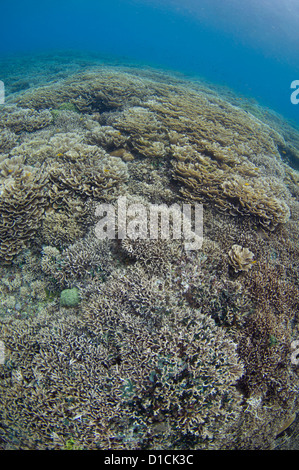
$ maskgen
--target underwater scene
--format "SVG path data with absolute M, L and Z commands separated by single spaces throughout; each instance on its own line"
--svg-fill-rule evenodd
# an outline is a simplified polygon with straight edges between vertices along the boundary
M 183 7 L 178 0 L 65 1 L 40 4 L 31 0 L 1 6 L 4 22 L 0 37 L 0 450 L 81 450 L 132 451 L 196 452 L 202 450 L 299 450 L 299 444 L 299 103 L 299 7 L 296 2 L 186 0 Z

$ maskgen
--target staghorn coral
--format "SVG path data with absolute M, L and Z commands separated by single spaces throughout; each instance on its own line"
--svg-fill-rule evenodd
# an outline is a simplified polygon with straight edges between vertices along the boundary
M 46 290 L 47 286 L 46 282 L 43 281 L 38 279 L 30 283 L 30 287 L 31 291 L 30 293 L 31 297 L 35 298 L 39 300 L 44 301 L 47 299 L 47 294 Z
M 238 385 L 244 390 L 246 398 L 244 413 L 240 422 L 240 427 L 242 439 L 237 438 L 237 445 L 239 449 L 254 449 L 258 448 L 269 449 L 273 447 L 274 440 L 289 419 L 294 417 L 294 413 L 298 410 L 298 375 L 290 360 L 291 344 L 291 328 L 283 314 L 277 315 L 269 312 L 265 313 L 260 309 L 249 317 L 240 334 L 238 345 L 238 352 L 244 363 L 245 372 Z M 263 429 L 257 424 L 262 421 Z
M 245 284 L 248 292 L 256 306 L 255 310 L 245 320 L 241 329 L 238 333 L 238 353 L 244 364 L 244 373 L 239 383 L 246 399 L 245 413 L 240 423 L 241 435 L 246 428 L 247 432 L 238 443 L 238 448 L 271 448 L 275 437 L 286 422 L 298 409 L 298 374 L 291 360 L 291 343 L 296 334 L 293 325 L 297 323 L 296 318 L 299 305 L 299 292 L 297 287 L 288 281 L 281 266 L 272 266 L 266 263 L 262 263 L 257 270 L 247 272 Z M 264 424 L 264 428 L 257 432 L 258 424 L 261 420 Z
M 180 256 L 183 249 L 180 243 L 169 243 L 169 241 L 161 240 L 144 240 L 140 239 L 132 240 L 130 238 L 126 238 L 120 243 L 126 255 L 136 260 L 151 274 L 168 271 L 172 261 Z
M 98 240 L 92 232 L 87 234 L 85 238 L 79 239 L 77 241 L 61 251 L 52 246 L 44 246 L 42 251 L 41 268 L 46 275 L 55 280 L 56 284 L 61 287 L 72 287 L 75 285 L 83 290 L 86 285 L 92 280 L 100 280 L 101 282 L 108 277 L 113 268 L 113 260 L 110 248 L 110 243 L 106 240 Z
M 278 402 L 283 402 L 295 397 L 295 389 L 292 379 L 292 365 L 289 359 L 291 349 L 290 345 L 291 341 L 291 330 L 283 315 L 277 315 L 268 312 L 266 313 L 261 310 L 256 310 L 247 320 L 242 330 L 238 348 L 240 356 L 244 362 L 246 372 L 240 381 L 246 392 L 247 396 L 255 395 L 259 395 L 265 400 L 274 399 Z
M 125 401 L 131 402 L 136 410 L 144 408 L 150 428 L 162 423 L 165 430 L 163 440 L 167 449 L 167 439 L 179 448 L 186 437 L 200 443 L 204 447 L 209 446 L 208 441 L 217 430 L 212 423 L 214 413 L 220 413 L 217 418 L 225 425 L 221 418 L 220 404 L 223 400 L 222 393 L 226 395 L 228 383 L 224 386 L 222 374 L 213 381 L 213 393 L 209 385 L 211 376 L 216 374 L 218 360 L 222 367 L 228 367 L 228 380 L 233 384 L 235 379 L 242 374 L 242 367 L 234 356 L 234 347 L 232 342 L 223 336 L 221 329 L 215 331 L 214 323 L 188 307 L 178 305 L 170 292 L 163 288 L 159 281 L 152 285 L 152 292 L 146 295 L 145 280 L 140 275 L 130 282 L 136 287 L 132 292 L 121 288 L 120 296 L 123 314 L 118 321 L 118 314 L 115 310 L 113 298 L 110 294 L 108 300 L 101 302 L 101 296 L 92 301 L 87 310 L 89 315 L 102 315 L 107 311 L 108 317 L 101 327 L 104 335 L 108 334 L 118 353 L 114 360 L 118 362 L 119 377 L 129 377 L 123 388 Z M 234 408 L 233 402 L 227 404 L 233 414 L 238 413 L 238 407 Z M 232 388 L 230 393 L 235 396 L 237 405 L 237 391 Z M 221 343 L 223 356 L 218 349 Z M 141 420 L 135 411 L 135 419 Z M 143 281 L 135 283 L 140 276 Z M 213 360 L 211 354 L 213 349 L 215 355 Z M 131 281 L 124 278 L 125 284 Z M 180 334 L 174 334 L 177 328 Z M 208 403 L 212 398 L 210 409 Z
M 114 276 L 82 306 L 82 316 L 67 315 L 65 319 L 50 312 L 26 321 L 27 336 L 22 335 L 24 323 L 16 321 L 12 327 L 7 323 L 1 333 L 7 348 L 7 364 L 1 370 L 2 380 L 1 395 L 9 383 L 6 399 L 7 407 L 2 412 L 2 438 L 9 432 L 18 448 L 60 448 L 70 435 L 82 448 L 121 449 L 155 448 L 158 443 L 160 448 L 184 448 L 188 440 L 194 448 L 221 447 L 227 440 L 224 430 L 229 430 L 241 411 L 241 396 L 234 385 L 243 372 L 242 364 L 238 361 L 235 343 L 212 320 L 196 311 L 178 303 L 175 294 L 172 301 L 166 300 L 171 294 L 157 283 L 147 290 L 149 304 L 140 304 L 147 282 L 137 267 L 127 277 Z M 136 277 L 144 289 L 127 292 L 126 285 L 134 286 Z M 20 396 L 27 397 L 21 405 Z M 151 304 L 157 307 L 151 314 Z M 51 421 L 51 433 L 48 424 L 49 416 Z M 168 315 L 163 313 L 168 304 Z
M 53 276 L 55 272 L 58 268 L 59 262 L 60 264 L 61 256 L 60 252 L 57 248 L 50 246 L 44 246 L 42 250 L 41 263 L 41 268 L 43 272 L 47 275 Z
M 277 315 L 283 315 L 287 322 L 296 320 L 297 314 L 299 307 L 299 292 L 297 284 L 290 281 L 287 277 L 286 269 L 281 265 L 274 265 L 267 263 L 261 263 L 258 270 L 254 270 L 248 273 L 245 283 L 250 294 L 258 306 L 266 313 L 273 313 Z
M 51 245 L 62 248 L 69 244 L 74 242 L 83 236 L 84 232 L 82 225 L 82 220 L 78 220 L 78 214 L 74 213 L 65 212 L 52 210 L 45 213 L 44 217 L 43 217 L 40 235 L 44 243 L 48 245 Z

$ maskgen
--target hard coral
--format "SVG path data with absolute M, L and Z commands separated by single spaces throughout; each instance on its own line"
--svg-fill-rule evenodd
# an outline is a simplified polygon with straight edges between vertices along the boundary
M 0 122 L 0 128 L 3 127 L 7 128 L 16 133 L 21 133 L 22 131 L 33 132 L 39 129 L 41 129 L 47 126 L 51 123 L 53 119 L 51 114 L 49 110 L 45 110 L 39 111 L 32 109 L 24 108 L 13 106 L 5 106 L 1 113 Z
M 61 292 L 60 296 L 60 300 L 61 306 L 66 307 L 73 307 L 77 306 L 80 300 L 79 290 L 75 287 L 71 289 L 66 289 Z
M 215 169 L 206 161 L 204 156 L 191 163 L 177 162 L 174 163 L 176 178 L 184 183 L 181 191 L 184 196 L 190 199 L 197 200 L 201 202 L 210 201 L 221 211 L 226 211 L 232 215 L 251 216 L 264 227 L 270 230 L 274 230 L 279 224 L 283 224 L 287 222 L 290 216 L 290 210 L 286 202 L 276 197 L 269 194 L 265 191 L 265 182 L 257 178 L 250 180 L 250 184 L 242 175 L 236 176 L 231 173 L 239 170 L 228 169 L 222 170 L 215 165 Z
M 220 327 L 215 326 L 214 321 L 187 306 L 179 297 L 177 293 L 171 290 L 157 278 L 148 278 L 144 270 L 137 265 L 122 275 L 112 276 L 106 284 L 84 306 L 84 323 L 90 332 L 107 350 L 109 359 L 104 363 L 110 374 L 117 370 L 118 378 L 111 383 L 110 396 L 121 400 L 121 409 L 130 409 L 134 414 L 135 423 L 140 423 L 139 444 L 146 439 L 143 429 L 142 423 L 146 424 L 147 429 L 153 429 L 157 423 L 164 424 L 163 436 L 157 436 L 166 448 L 172 443 L 179 447 L 189 437 L 196 446 L 208 447 L 213 434 L 221 439 L 219 432 L 225 426 L 233 424 L 225 418 L 225 408 L 229 409 L 232 417 L 236 418 L 240 410 L 240 397 L 234 386 L 235 381 L 242 375 L 243 369 L 235 354 L 236 346 Z M 151 446 L 154 445 L 156 436 L 152 435 Z
M 99 240 L 90 233 L 84 238 L 78 239 L 75 243 L 60 251 L 54 247 L 48 246 L 44 247 L 42 253 L 41 267 L 44 273 L 54 279 L 58 286 L 66 287 L 79 286 L 82 290 L 92 280 L 100 279 L 101 280 L 106 278 L 112 270 L 113 262 L 109 244 L 106 240 Z
M 1 216 L 0 223 L 0 236 L 1 240 L 0 251 L 0 260 L 6 263 L 10 263 L 15 255 L 21 251 L 30 242 L 37 232 L 41 222 L 41 218 L 44 212 L 46 204 L 46 198 L 45 187 L 47 180 L 47 172 L 31 168 L 33 169 L 29 172 L 20 168 L 12 172 L 12 177 L 7 178 L 2 182 L 0 198 L 0 212 Z
M 228 254 L 229 258 L 229 261 L 235 272 L 244 271 L 248 271 L 252 266 L 254 262 L 253 260 L 254 254 L 248 249 L 236 244 L 234 244 Z

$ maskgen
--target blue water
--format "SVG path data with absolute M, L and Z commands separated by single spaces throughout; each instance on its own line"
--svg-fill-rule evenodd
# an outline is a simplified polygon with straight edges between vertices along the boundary
M 70 50 L 91 51 L 139 61 L 145 64 L 167 68 L 193 75 L 197 75 L 217 84 L 225 85 L 258 101 L 299 124 L 299 106 L 291 103 L 291 82 L 299 79 L 299 0 L 105 0 L 55 0 L 40 2 L 33 0 L 10 2 L 1 2 L 0 55 L 6 57 L 15 54 L 31 54 L 43 52 Z M 6 77 L 0 77 L 4 82 Z

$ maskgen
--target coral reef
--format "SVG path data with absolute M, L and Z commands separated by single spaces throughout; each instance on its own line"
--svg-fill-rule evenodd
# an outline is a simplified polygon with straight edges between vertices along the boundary
M 93 233 L 88 233 L 84 239 L 79 239 L 73 244 L 69 246 L 60 252 L 56 247 L 50 246 L 44 246 L 42 251 L 41 268 L 44 273 L 54 279 L 57 285 L 61 287 L 71 287 L 75 285 L 83 288 L 92 280 L 98 279 L 103 280 L 109 275 L 113 268 L 114 262 L 109 243 L 107 240 L 98 240 Z
M 241 109 L 234 97 L 221 98 L 214 87 L 151 70 L 102 66 L 93 68 L 74 66 L 73 74 L 63 71 L 58 80 L 47 73 L 37 87 L 25 84 L 38 83 L 25 73 L 23 86 L 13 73 L 15 91 L 3 108 L 0 125 L 0 339 L 5 345 L 5 360 L 0 369 L 0 447 L 4 449 L 268 449 L 275 447 L 276 436 L 293 423 L 298 409 L 298 365 L 292 363 L 292 342 L 298 339 L 298 328 L 299 180 L 295 162 L 299 152 L 297 131 L 273 116 L 264 121 L 262 111 L 253 105 Z M 125 196 L 128 204 L 141 204 L 149 216 L 152 203 L 160 206 L 160 235 L 167 206 L 172 206 L 168 237 L 150 237 L 152 227 L 126 218 L 127 236 L 112 240 L 96 238 L 97 207 L 101 202 L 116 204 L 118 196 Z M 204 234 L 201 249 L 186 250 L 184 237 L 173 238 L 177 213 L 185 203 L 204 203 Z M 138 236 L 130 236 L 131 221 Z
M 49 313 L 26 322 L 27 333 L 25 342 L 20 339 L 22 324 L 15 322 L 13 330 L 4 324 L 1 333 L 6 343 L 9 364 L 13 364 L 13 379 L 10 368 L 4 367 L 1 371 L 3 383 L 11 383 L 6 400 L 8 406 L 3 416 L 4 429 L 8 428 L 21 448 L 40 447 L 36 440 L 40 435 L 45 445 L 58 449 L 70 436 L 84 448 L 155 448 L 156 443 L 161 448 L 184 448 L 187 442 L 205 447 L 217 440 L 216 448 L 226 441 L 223 429 L 229 429 L 240 412 L 242 396 L 233 385 L 244 371 L 236 353 L 236 344 L 226 336 L 225 331 L 215 325 L 214 321 L 183 304 L 179 305 L 175 292 L 172 300 L 169 292 L 158 283 L 154 285 L 137 267 L 126 275 L 114 275 L 88 301 L 83 302 L 82 315 L 78 317 L 68 316 L 66 321 Z M 26 403 L 20 407 L 18 396 L 26 394 Z M 47 419 L 51 415 L 50 429 Z
M 44 141 L 39 139 L 23 143 L 13 148 L 10 156 L 4 153 L 0 162 L 0 182 L 1 186 L 0 201 L 1 225 L 0 229 L 2 242 L 0 250 L 0 258 L 8 262 L 26 246 L 26 242 L 35 238 L 41 239 L 42 243 L 49 244 L 55 243 L 59 248 L 73 242 L 83 236 L 90 220 L 92 202 L 88 201 L 91 197 L 94 200 L 110 199 L 115 197 L 116 188 L 120 189 L 121 184 L 125 182 L 128 176 L 126 165 L 120 158 L 110 156 L 96 147 L 80 143 L 80 137 L 71 133 L 67 133 L 51 138 L 48 144 L 43 145 Z M 41 226 L 41 234 L 36 233 Z M 52 159 L 57 154 L 57 160 Z
M 17 141 L 17 135 L 9 129 L 0 129 L 0 147 L 1 151 L 6 152 L 10 150 L 16 145 Z
M 53 119 L 51 114 L 49 110 L 37 111 L 33 109 L 19 107 L 13 106 L 5 106 L 1 113 L 0 122 L 0 128 L 7 128 L 16 134 L 20 133 L 24 131 L 29 132 L 33 132 L 37 130 L 41 129 L 50 125 Z
M 69 244 L 74 242 L 84 235 L 83 229 L 80 223 L 83 220 L 78 220 L 77 214 L 72 213 L 70 214 L 63 211 L 50 211 L 45 214 L 42 222 L 41 235 L 44 243 L 58 247 L 63 247 Z
M 220 211 L 227 211 L 232 215 L 246 216 L 251 215 L 264 227 L 271 230 L 275 229 L 278 224 L 286 223 L 290 216 L 290 210 L 286 202 L 272 195 L 273 193 L 271 186 L 264 178 L 251 178 L 248 183 L 248 176 L 255 177 L 253 165 L 249 164 L 244 168 L 245 164 L 239 168 L 235 161 L 231 168 L 232 160 L 226 155 L 221 155 L 220 160 L 221 164 L 219 169 L 211 160 L 220 158 L 215 151 L 212 156 L 207 158 L 203 155 L 199 154 L 194 158 L 192 162 L 179 161 L 174 164 L 175 171 L 177 179 L 183 182 L 182 194 L 187 197 L 193 199 L 203 202 L 207 199 L 211 200 Z M 226 167 L 225 171 L 221 168 L 223 161 Z M 247 175 L 247 179 L 242 175 Z M 231 172 L 234 167 L 234 173 Z M 235 175 L 239 172 L 239 176 Z

